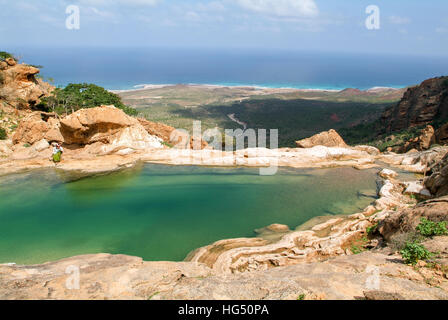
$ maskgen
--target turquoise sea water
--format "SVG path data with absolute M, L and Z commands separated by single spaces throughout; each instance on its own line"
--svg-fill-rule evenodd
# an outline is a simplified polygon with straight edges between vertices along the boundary
M 109 89 L 119 90 L 132 89 L 137 85 L 148 84 L 204 84 L 227 85 L 247 85 L 277 88 L 284 87 L 306 89 L 330 89 L 341 90 L 349 87 L 367 89 L 378 86 L 395 87 L 404 87 L 417 84 L 429 78 L 448 74 L 448 60 L 444 57 L 421 57 L 405 52 L 401 55 L 352 54 L 346 53 L 248 49 L 244 50 L 227 49 L 147 48 L 86 48 L 78 47 L 66 48 L 10 47 L 5 49 L 21 57 L 24 62 L 44 66 L 41 72 L 44 77 L 53 77 L 56 85 L 64 86 L 69 83 L 95 83 Z
M 41 263 L 75 255 L 101 252 L 139 256 L 147 260 L 183 260 L 190 251 L 218 240 L 227 238 L 255 236 L 254 230 L 275 223 L 288 224 L 292 229 L 315 216 L 353 213 L 367 206 L 373 199 L 376 188 L 376 170 L 360 171 L 348 168 L 309 170 L 282 168 L 276 176 L 258 176 L 258 169 L 235 168 L 176 167 L 160 165 L 146 165 L 136 169 L 72 181 L 66 174 L 52 170 L 41 170 L 22 174 L 0 177 L 0 263 L 13 262 L 23 264 Z

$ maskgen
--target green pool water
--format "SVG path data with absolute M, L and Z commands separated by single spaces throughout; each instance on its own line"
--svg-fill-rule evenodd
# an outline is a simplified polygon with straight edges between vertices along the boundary
M 316 216 L 354 213 L 371 203 L 376 190 L 376 169 L 360 171 L 349 168 L 323 169 L 310 170 L 283 168 L 274 176 L 258 176 L 258 169 L 236 168 L 181 167 L 158 165 L 145 165 L 136 169 L 72 181 L 63 173 L 53 170 L 41 170 L 23 174 L 0 177 L 0 263 L 35 264 L 76 255 L 102 252 L 140 256 L 147 260 L 159 260 L 180 261 L 192 250 L 220 239 L 255 236 L 254 230 L 275 223 L 286 224 L 293 228 Z

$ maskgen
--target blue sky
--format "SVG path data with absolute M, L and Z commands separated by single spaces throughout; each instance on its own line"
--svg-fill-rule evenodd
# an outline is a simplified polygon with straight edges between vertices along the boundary
M 245 48 L 311 50 L 323 51 L 385 53 L 428 55 L 448 55 L 448 0 L 367 0 L 223 0 L 65 0 L 61 1 L 41 0 L 0 0 L 0 47 L 35 46 L 45 47 L 90 46 L 120 47 L 127 46 L 158 47 L 180 47 Z M 80 9 L 81 24 L 79 30 L 68 30 L 65 26 L 66 15 L 65 10 L 68 5 L 78 5 Z M 379 6 L 381 23 L 379 30 L 369 30 L 365 27 L 366 7 L 373 4 Z

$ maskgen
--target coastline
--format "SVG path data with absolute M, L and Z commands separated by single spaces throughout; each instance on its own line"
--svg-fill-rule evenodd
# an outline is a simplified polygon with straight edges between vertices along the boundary
M 220 88 L 247 89 L 260 90 L 282 90 L 286 91 L 309 92 L 328 92 L 335 93 L 343 91 L 344 89 L 351 88 L 350 86 L 343 88 L 315 88 L 299 86 L 277 86 L 247 84 L 211 84 L 189 83 L 181 83 L 177 84 L 144 84 L 134 85 L 132 89 L 107 89 L 111 92 L 116 93 L 121 93 L 132 92 L 155 89 L 159 89 L 168 87 L 172 87 L 180 85 L 190 87 L 196 87 L 209 89 Z M 384 90 L 400 90 L 406 87 L 398 86 L 375 86 L 370 88 L 361 89 L 362 91 L 371 92 L 379 91 Z

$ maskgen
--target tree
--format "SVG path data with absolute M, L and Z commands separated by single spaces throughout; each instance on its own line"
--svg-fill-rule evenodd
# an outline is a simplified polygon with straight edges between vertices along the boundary
M 137 115 L 137 111 L 134 109 L 124 104 L 119 96 L 110 92 L 103 88 L 94 84 L 82 83 L 84 84 L 70 84 L 62 89 L 59 88 L 54 90 L 52 96 L 43 98 L 40 107 L 49 110 L 60 113 L 64 112 L 67 113 L 72 113 L 80 109 L 97 107 L 101 105 L 113 105 L 128 114 L 133 116 Z

